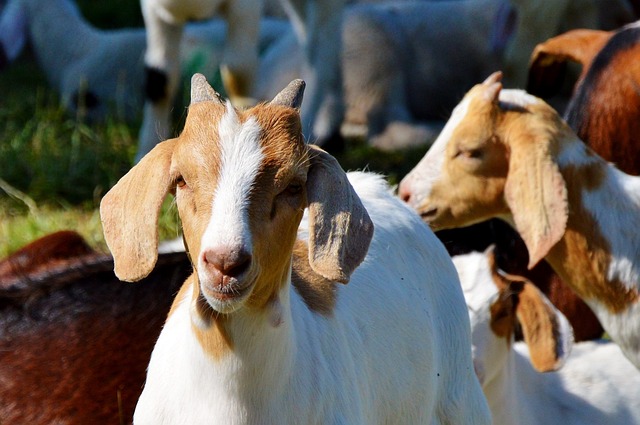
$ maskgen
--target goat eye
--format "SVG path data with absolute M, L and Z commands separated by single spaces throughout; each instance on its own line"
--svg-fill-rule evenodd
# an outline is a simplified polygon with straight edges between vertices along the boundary
M 458 157 L 470 159 L 477 159 L 481 158 L 483 153 L 481 149 L 462 149 L 457 152 L 455 156 Z
M 182 188 L 187 185 L 183 177 L 181 176 L 177 176 L 175 180 L 175 183 L 177 187 Z
M 298 183 L 291 183 L 286 187 L 285 192 L 290 195 L 294 195 L 299 194 L 302 190 L 302 184 Z

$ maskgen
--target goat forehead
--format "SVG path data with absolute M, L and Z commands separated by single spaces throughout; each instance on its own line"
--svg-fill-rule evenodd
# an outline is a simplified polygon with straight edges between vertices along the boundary
M 214 192 L 210 221 L 203 237 L 203 247 L 208 247 L 208 243 L 223 244 L 246 244 L 249 231 L 248 222 L 248 216 L 249 196 L 253 187 L 264 160 L 264 154 L 260 143 L 261 127 L 253 116 L 242 122 L 229 102 L 226 111 L 220 120 L 218 130 L 220 155 L 219 160 L 219 176 Z
M 470 100 L 466 97 L 455 107 L 450 118 L 445 125 L 443 129 L 429 150 L 420 162 L 411 173 L 411 177 L 417 186 L 426 185 L 436 180 L 440 175 L 442 171 L 446 156 L 446 148 L 455 131 L 468 114 Z

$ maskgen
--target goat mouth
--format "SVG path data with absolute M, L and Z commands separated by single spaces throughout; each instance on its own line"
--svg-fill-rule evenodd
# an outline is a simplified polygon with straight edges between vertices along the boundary
M 436 216 L 439 210 L 435 207 L 433 207 L 428 209 L 420 211 L 420 216 L 424 221 L 429 222 L 435 219 Z
M 239 282 L 236 278 L 232 278 L 223 286 L 219 286 L 206 282 L 201 282 L 201 288 L 204 295 L 208 298 L 212 298 L 220 302 L 231 302 L 245 298 L 250 291 L 252 286 L 250 282 Z

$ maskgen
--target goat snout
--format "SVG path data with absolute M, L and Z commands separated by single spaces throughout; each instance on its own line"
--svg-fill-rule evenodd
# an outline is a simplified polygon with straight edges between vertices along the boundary
M 406 203 L 411 204 L 412 198 L 411 200 L 412 196 L 411 190 L 407 184 L 401 184 L 399 187 L 398 191 L 398 195 L 402 201 Z
M 249 268 L 252 260 L 251 254 L 244 249 L 231 249 L 223 247 L 211 248 L 205 250 L 202 255 L 203 263 L 213 278 L 215 287 L 222 288 L 227 286 L 231 283 L 238 280 Z

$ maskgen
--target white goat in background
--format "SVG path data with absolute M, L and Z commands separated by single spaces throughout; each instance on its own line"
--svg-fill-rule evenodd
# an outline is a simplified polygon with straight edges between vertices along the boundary
M 568 28 L 593 28 L 597 26 L 596 0 L 539 0 L 524 2 L 514 0 L 432 1 L 397 1 L 378 4 L 359 4 L 346 7 L 342 32 L 343 42 L 341 59 L 344 89 L 344 116 L 343 133 L 347 136 L 366 136 L 372 146 L 389 150 L 424 145 L 433 141 L 453 108 L 468 89 L 494 70 L 508 67 L 505 77 L 513 87 L 524 87 L 529 57 L 522 52 L 531 52 L 537 43 Z M 258 98 L 271 98 L 285 84 L 298 74 L 302 56 L 293 37 L 287 36 L 271 45 L 260 64 L 256 92 Z
M 144 68 L 145 30 L 141 28 L 101 30 L 90 25 L 81 15 L 75 3 L 69 0 L 10 0 L 3 10 L 0 19 L 0 47 L 9 63 L 16 59 L 26 44 L 30 43 L 38 62 L 50 85 L 59 93 L 63 107 L 73 113 L 79 113 L 91 120 L 100 120 L 110 113 L 117 113 L 119 117 L 131 121 L 138 119 L 144 103 L 143 83 L 144 79 Z M 185 70 L 206 72 L 216 70 L 221 62 L 226 30 L 226 22 L 219 20 L 187 25 L 180 49 L 180 60 Z M 290 29 L 290 25 L 283 21 L 268 18 L 261 25 L 260 43 L 262 48 Z
M 200 74 L 192 79 L 192 98 L 182 135 L 159 144 L 113 187 L 101 201 L 101 214 L 105 236 L 115 260 L 115 272 L 122 280 L 137 281 L 152 270 L 157 254 L 157 217 L 163 199 L 169 191 L 174 193 L 194 271 L 177 296 L 150 360 L 147 381 L 135 413 L 136 424 L 205 423 L 246 424 L 488 424 L 491 418 L 472 366 L 468 317 L 456 272 L 443 246 L 417 215 L 392 194 L 381 176 L 363 173 L 345 174 L 335 159 L 322 150 L 304 143 L 298 111 L 305 83 L 295 80 L 270 102 L 241 112 L 223 101 Z
M 187 20 L 209 18 L 217 13 L 223 15 L 228 24 L 227 39 L 224 47 L 222 74 L 224 87 L 233 104 L 243 107 L 254 104 L 253 85 L 258 64 L 258 33 L 264 0 L 140 0 L 147 31 L 147 50 L 145 54 L 147 100 L 145 104 L 143 124 L 140 130 L 138 160 L 158 142 L 169 135 L 170 109 L 175 94 L 180 65 L 178 60 L 183 26 Z M 312 90 L 310 100 L 302 110 L 304 134 L 315 139 L 320 143 L 333 136 L 332 132 L 339 127 L 342 120 L 342 86 L 339 62 L 341 40 L 340 33 L 344 0 L 280 0 L 292 24 L 303 55 L 301 76 L 308 81 Z
M 640 423 L 640 373 L 624 355 L 617 344 L 604 340 L 583 342 L 574 344 L 570 326 L 565 318 L 533 284 L 520 277 L 506 275 L 497 270 L 493 253 L 490 249 L 487 253 L 474 253 L 452 257 L 458 271 L 470 314 L 474 364 L 492 413 L 493 425 L 624 425 Z M 525 342 L 513 342 L 518 324 L 522 329 Z
M 529 269 L 544 258 L 567 285 L 588 304 L 610 336 L 636 366 L 640 368 L 640 236 L 633 230 L 640 219 L 640 178 L 625 174 L 597 155 L 580 140 L 555 110 L 543 101 L 520 90 L 502 90 L 501 73 L 496 73 L 471 89 L 456 108 L 439 137 L 424 157 L 400 184 L 399 193 L 435 230 L 465 226 L 495 217 L 505 220 L 516 229 L 524 241 L 529 254 Z

